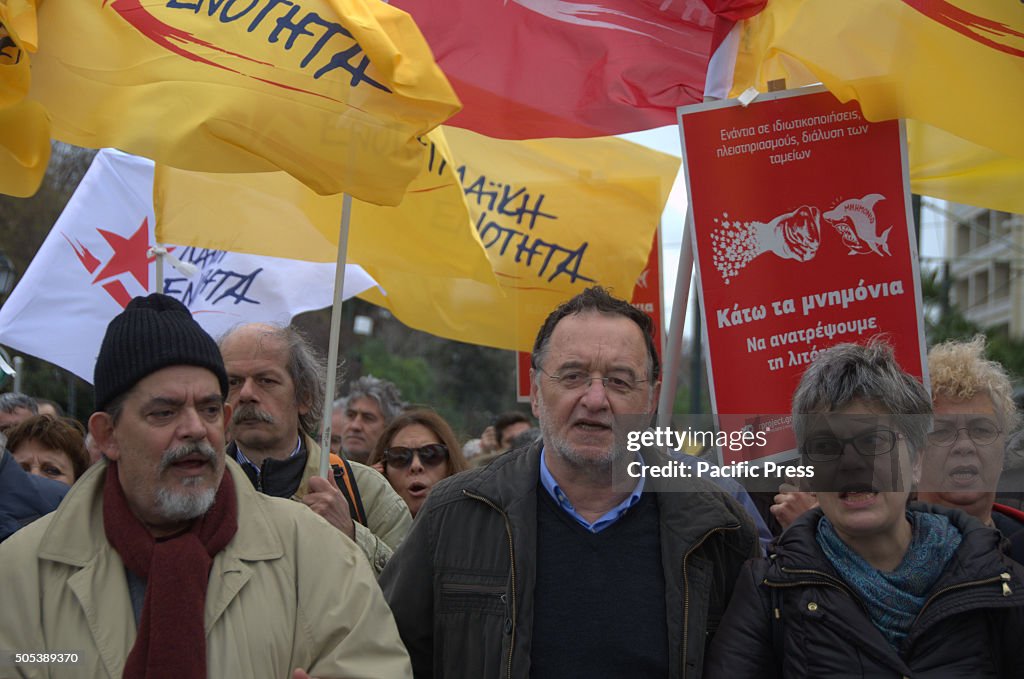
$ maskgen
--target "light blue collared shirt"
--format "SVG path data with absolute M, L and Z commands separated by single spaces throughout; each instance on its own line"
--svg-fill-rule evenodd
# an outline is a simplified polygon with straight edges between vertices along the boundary
M 558 506 L 584 527 L 592 533 L 598 533 L 611 525 L 621 518 L 627 510 L 640 501 L 646 478 L 642 475 L 631 494 L 616 506 L 591 523 L 578 513 L 564 492 L 559 486 L 546 465 L 545 451 L 542 447 L 540 459 L 540 482 L 555 501 Z
M 243 467 L 247 466 L 255 471 L 258 479 L 260 475 L 261 471 L 260 467 L 247 458 L 236 442 L 235 448 L 236 452 L 236 461 Z M 301 437 L 297 437 L 297 443 L 295 448 L 288 458 L 289 459 L 296 457 L 300 452 L 302 447 L 302 441 Z

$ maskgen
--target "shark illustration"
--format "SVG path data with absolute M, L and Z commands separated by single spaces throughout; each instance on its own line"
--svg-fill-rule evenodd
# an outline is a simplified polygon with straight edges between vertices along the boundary
M 870 251 L 882 256 L 891 254 L 887 242 L 891 226 L 879 235 L 877 222 L 874 210 L 874 205 L 885 198 L 883 195 L 871 193 L 859 199 L 851 199 L 844 201 L 831 210 L 824 213 L 823 217 L 835 228 L 842 238 L 843 243 L 849 248 L 849 255 L 866 254 Z

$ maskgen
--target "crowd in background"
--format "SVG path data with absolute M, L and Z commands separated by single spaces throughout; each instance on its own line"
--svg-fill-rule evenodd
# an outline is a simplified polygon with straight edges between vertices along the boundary
M 757 503 L 737 483 L 616 476 L 630 460 L 619 437 L 624 415 L 651 424 L 660 372 L 648 317 L 598 287 L 553 310 L 532 351 L 531 412 L 502 413 L 478 437 L 462 443 L 443 416 L 428 406 L 405 404 L 395 384 L 370 375 L 354 380 L 345 396 L 325 403 L 323 359 L 294 328 L 245 323 L 214 342 L 177 303 L 161 295 L 139 298 L 112 322 L 96 367 L 96 410 L 86 425 L 62 416 L 59 405 L 13 392 L 0 395 L 0 431 L 6 441 L 0 468 L 0 561 L 20 573 L 22 627 L 0 616 L 0 642 L 8 645 L 62 639 L 98 648 L 92 667 L 123 668 L 125 676 L 151 676 L 160 664 L 189 666 L 179 676 L 275 676 L 285 667 L 293 676 L 495 676 L 923 677 L 1024 676 L 1024 658 L 1014 645 L 1024 631 L 1024 522 L 1018 476 L 1019 414 L 1006 370 L 986 357 L 984 337 L 933 346 L 927 387 L 898 366 L 891 348 L 880 339 L 828 348 L 810 364 L 792 398 L 799 464 L 813 465 L 816 474 Z M 133 616 L 115 653 L 84 642 L 75 622 L 119 613 L 105 606 L 84 616 L 67 592 L 84 562 Z M 225 596 L 224 620 L 202 626 L 203 600 L 234 567 L 252 561 L 254 584 Z M 254 629 L 254 619 L 278 614 L 257 604 L 265 585 L 285 613 L 269 639 Z M 331 408 L 330 450 L 320 450 L 323 408 Z M 177 616 L 186 619 L 180 641 L 161 647 Z M 656 466 L 669 452 L 644 448 L 635 460 Z M 297 578 L 297 596 L 277 601 L 283 578 Z M 181 643 L 204 648 L 185 663 Z

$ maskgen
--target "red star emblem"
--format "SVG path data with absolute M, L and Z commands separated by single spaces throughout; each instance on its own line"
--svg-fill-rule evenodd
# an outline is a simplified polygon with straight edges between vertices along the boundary
M 105 239 L 113 250 L 113 254 L 101 271 L 96 275 L 94 282 L 123 273 L 129 273 L 137 280 L 144 290 L 149 290 L 149 264 L 155 258 L 148 256 L 149 240 L 148 218 L 144 218 L 136 232 L 129 237 L 125 238 L 115 233 L 101 229 L 96 229 Z

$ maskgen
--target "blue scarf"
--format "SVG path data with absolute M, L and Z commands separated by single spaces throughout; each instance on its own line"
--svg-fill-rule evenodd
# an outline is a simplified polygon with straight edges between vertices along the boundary
M 871 621 L 882 633 L 890 644 L 897 650 L 933 587 L 962 540 L 959 530 L 943 515 L 921 512 L 908 512 L 907 517 L 912 526 L 912 539 L 908 550 L 899 566 L 892 572 L 879 571 L 849 547 L 837 534 L 832 524 L 823 516 L 819 521 L 816 539 L 831 564 L 851 587 L 868 609 Z

